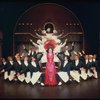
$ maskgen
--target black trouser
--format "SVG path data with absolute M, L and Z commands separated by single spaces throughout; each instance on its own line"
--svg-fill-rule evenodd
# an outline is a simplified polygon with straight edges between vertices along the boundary
M 46 63 L 41 63 L 41 67 L 45 67 L 46 65 Z
M 94 74 L 93 70 L 91 68 L 90 71 Z
M 39 78 L 40 82 L 44 83 L 45 78 L 45 74 L 43 73 L 42 72 L 40 79 Z
M 55 62 L 55 65 L 58 66 L 59 66 L 59 62 Z
M 57 83 L 62 82 L 62 79 L 58 76 L 60 75 L 56 74 Z

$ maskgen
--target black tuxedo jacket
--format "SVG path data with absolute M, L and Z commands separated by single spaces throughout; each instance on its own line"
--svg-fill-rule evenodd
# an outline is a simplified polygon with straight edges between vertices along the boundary
M 75 51 L 74 50 L 74 44 L 70 50 L 68 50 L 69 54 L 69 58 L 71 56 L 71 52 Z M 62 51 L 63 55 L 65 55 L 65 51 L 66 52 L 65 50 L 63 53 Z
M 7 66 L 6 71 L 8 71 L 15 70 L 14 65 L 10 65 L 12 64 L 8 61 L 7 62 Z
M 33 72 L 42 71 L 40 67 L 39 62 L 41 58 L 43 55 L 43 54 L 39 52 L 40 53 L 38 53 L 35 55 L 35 59 L 36 67 L 35 67 L 32 65 L 30 60 L 28 60 L 28 65 L 27 67 L 24 63 L 24 61 L 22 61 L 22 69 L 20 73 L 20 74 L 24 73 L 26 75 L 28 71 L 31 73 L 31 76 Z M 39 54 L 41 55 L 38 57 L 37 58 L 38 55 Z
M 41 52 L 38 52 L 35 56 L 35 62 L 37 66 L 39 72 L 40 71 L 41 73 L 42 69 L 41 71 L 41 67 L 39 63 L 39 62 L 41 59 L 43 55 Z M 39 56 L 38 57 L 38 55 L 39 55 Z
M 98 63 L 97 59 L 96 61 L 93 61 L 93 67 L 96 67 L 97 69 Z
M 88 66 L 87 67 L 88 69 L 92 68 L 94 64 L 93 61 L 92 62 L 88 62 Z
M 22 69 L 22 60 L 21 62 L 21 66 L 15 59 L 13 66 L 14 64 L 15 71 L 18 73 L 20 73 Z
M 57 55 L 61 62 L 61 65 L 60 70 L 64 72 L 68 72 L 68 75 L 70 75 L 70 71 L 72 66 L 72 62 L 68 60 L 68 62 L 64 67 L 64 62 L 66 61 L 62 58 L 60 58 L 62 57 L 58 55 L 60 54 Z
M 28 59 L 28 65 L 27 67 L 24 63 L 24 59 L 22 62 L 22 67 L 20 73 L 21 74 L 23 74 L 24 73 L 26 77 L 27 72 L 31 71 L 29 69 L 30 65 L 30 61 Z
M 32 55 L 32 51 L 29 56 L 32 57 L 36 58 L 34 57 L 36 57 L 36 53 L 35 50 L 33 54 Z
M 2 62 L 0 70 L 4 70 L 2 69 L 6 70 L 7 68 L 7 63 L 4 65 Z
M 75 60 L 73 60 L 72 63 L 72 70 L 76 70 L 81 74 L 80 68 L 84 67 L 84 64 L 80 59 L 78 65 L 76 67 Z

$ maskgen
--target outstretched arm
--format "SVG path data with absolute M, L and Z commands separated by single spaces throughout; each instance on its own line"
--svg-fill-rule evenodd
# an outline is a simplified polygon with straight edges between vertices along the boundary
M 56 54 L 60 61 L 63 61 L 62 57 L 59 55 L 61 53 L 58 53 Z
M 35 34 L 40 38 L 42 38 L 42 36 L 37 33 Z
M 66 38 L 65 42 L 60 46 L 63 47 L 66 45 L 67 39 Z
M 59 35 L 58 34 L 57 38 L 61 37 L 64 33 L 63 33 Z
M 72 44 L 72 49 L 68 51 L 71 52 L 74 50 L 74 41 Z
M 25 46 L 26 45 L 22 45 L 22 46 L 25 52 L 26 51 L 28 54 L 28 51 Z
M 37 44 L 30 39 L 30 42 L 36 47 L 38 47 L 38 44 Z
M 82 51 L 82 55 L 85 55 L 85 51 L 83 49 Z
M 78 52 L 81 57 L 82 55 L 82 53 L 80 52 Z
M 41 59 L 43 55 L 41 52 L 38 52 L 36 55 L 36 60 L 39 62 Z M 40 54 L 40 56 L 38 58 L 37 56 Z

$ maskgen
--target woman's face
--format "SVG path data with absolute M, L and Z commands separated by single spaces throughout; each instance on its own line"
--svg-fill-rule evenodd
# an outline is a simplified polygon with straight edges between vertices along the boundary
M 51 53 L 52 53 L 52 49 L 50 48 L 48 52 Z

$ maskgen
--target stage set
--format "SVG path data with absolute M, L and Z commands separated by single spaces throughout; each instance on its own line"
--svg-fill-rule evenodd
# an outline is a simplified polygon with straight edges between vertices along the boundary
M 52 98 L 56 99 L 57 98 L 99 98 L 99 91 L 100 93 L 99 86 L 100 80 L 99 76 L 100 76 L 98 58 L 96 53 L 87 52 L 87 45 L 85 41 L 85 33 L 81 23 L 75 14 L 69 9 L 61 5 L 60 5 L 53 3 L 46 3 L 42 4 L 38 4 L 26 10 L 18 19 L 14 28 L 13 37 L 12 35 L 13 41 L 13 54 L 3 58 L 1 53 L 0 74 L 0 98 Z

